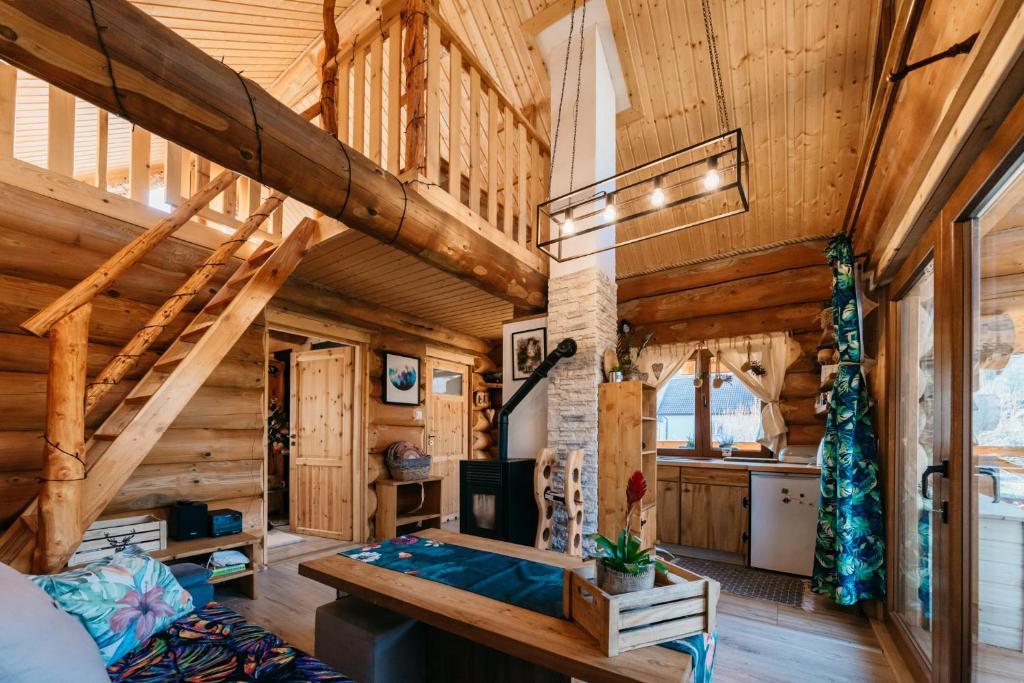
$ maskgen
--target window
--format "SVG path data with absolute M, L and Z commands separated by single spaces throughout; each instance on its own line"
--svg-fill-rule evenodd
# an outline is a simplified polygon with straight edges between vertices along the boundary
M 771 455 L 756 440 L 760 426 L 761 401 L 732 373 L 716 365 L 710 352 L 701 349 L 658 391 L 658 447 L 660 452 L 677 455 L 717 457 L 731 452 L 758 457 Z

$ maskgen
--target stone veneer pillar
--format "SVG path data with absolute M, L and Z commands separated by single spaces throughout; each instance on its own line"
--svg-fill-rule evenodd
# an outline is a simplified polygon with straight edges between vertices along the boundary
M 573 338 L 577 343 L 577 355 L 559 363 L 549 375 L 548 394 L 548 446 L 556 450 L 561 464 L 570 450 L 582 448 L 585 454 L 582 475 L 582 485 L 584 496 L 584 534 L 597 532 L 597 469 L 598 386 L 603 380 L 602 358 L 605 349 L 616 344 L 616 283 L 600 269 L 595 267 L 551 278 L 549 282 L 548 332 L 551 346 L 566 338 Z M 557 508 L 553 546 L 563 549 L 566 536 L 564 510 Z

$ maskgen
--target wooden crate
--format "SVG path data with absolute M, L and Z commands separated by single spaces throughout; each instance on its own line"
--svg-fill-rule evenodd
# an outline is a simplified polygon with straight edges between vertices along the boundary
M 615 656 L 623 652 L 714 630 L 720 586 L 717 582 L 673 565 L 667 565 L 669 575 L 658 572 L 654 589 L 619 595 L 607 594 L 596 586 L 596 564 L 590 564 L 575 570 L 566 570 L 566 580 L 569 594 L 566 600 L 572 619 L 597 640 L 602 650 L 609 656 Z
M 167 545 L 166 521 L 149 515 L 142 515 L 96 521 L 88 528 L 83 536 L 83 541 L 69 560 L 69 567 L 90 562 L 109 556 L 128 545 L 137 545 L 150 553 L 164 549 Z

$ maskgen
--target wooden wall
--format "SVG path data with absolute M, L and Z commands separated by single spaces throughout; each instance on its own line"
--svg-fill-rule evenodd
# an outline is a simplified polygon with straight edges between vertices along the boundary
M 816 444 L 824 434 L 824 419 L 814 413 L 814 403 L 820 381 L 820 372 L 815 356 L 820 334 L 818 316 L 831 297 L 831 273 L 823 256 L 824 241 L 813 241 L 772 250 L 622 279 L 618 283 L 619 316 L 638 326 L 653 330 L 655 344 L 759 334 L 780 331 L 791 331 L 804 352 L 788 370 L 781 399 L 781 407 L 789 428 L 789 441 L 793 444 Z
M 0 337 L 0 528 L 4 527 L 36 493 L 42 453 L 41 435 L 44 424 L 48 341 L 21 332 L 19 324 L 99 266 L 104 259 L 140 232 L 139 226 L 80 209 L 34 192 L 0 184 Z M 182 498 L 208 501 L 212 507 L 231 507 L 243 511 L 249 530 L 263 529 L 263 327 L 259 322 L 244 335 L 110 505 L 105 514 L 118 516 L 160 507 Z M 146 321 L 153 311 L 209 255 L 207 250 L 176 239 L 163 243 L 108 291 L 95 299 L 90 328 L 89 374 L 94 375 Z M 95 428 L 223 281 L 222 274 L 163 335 L 135 372 L 118 386 L 89 418 L 88 427 Z

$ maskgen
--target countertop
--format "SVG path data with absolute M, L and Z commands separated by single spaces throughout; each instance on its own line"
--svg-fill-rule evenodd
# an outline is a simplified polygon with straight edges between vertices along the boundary
M 762 462 L 756 461 L 713 459 L 670 456 L 658 456 L 657 465 L 688 467 L 731 469 L 754 472 L 769 472 L 785 474 L 793 474 L 816 475 L 820 474 L 820 467 L 813 465 L 805 465 L 767 461 Z

